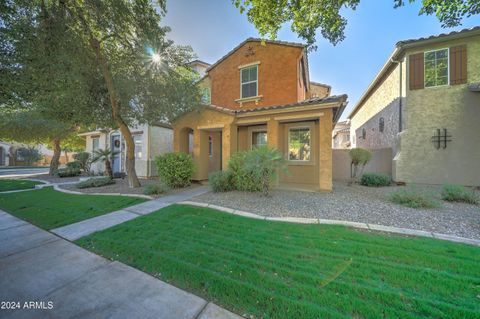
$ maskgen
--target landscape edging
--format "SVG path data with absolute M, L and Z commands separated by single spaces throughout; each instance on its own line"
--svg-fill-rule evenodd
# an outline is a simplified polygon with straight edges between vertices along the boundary
M 248 212 L 206 203 L 191 201 L 185 201 L 177 203 L 200 207 L 207 207 L 231 214 L 245 217 L 270 221 L 289 222 L 303 224 L 317 224 L 340 225 L 363 229 L 406 235 L 431 238 L 448 241 L 472 245 L 480 247 L 480 240 L 461 237 L 446 234 L 403 228 L 365 223 L 337 220 L 333 220 L 316 218 L 277 217 L 267 217 Z

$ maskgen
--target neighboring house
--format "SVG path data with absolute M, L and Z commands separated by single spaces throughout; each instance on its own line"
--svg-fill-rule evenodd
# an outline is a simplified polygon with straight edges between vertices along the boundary
M 198 73 L 201 78 L 205 77 L 206 71 L 210 66 L 210 64 L 206 62 L 199 60 L 195 60 L 188 63 L 191 68 L 196 72 Z
M 0 141 L 0 166 L 9 166 L 10 162 L 9 157 L 10 159 L 9 153 L 10 155 L 10 149 L 12 145 L 9 143 Z
M 409 183 L 480 185 L 480 132 L 478 127 L 480 122 L 480 26 L 456 32 L 412 40 L 398 42 L 392 54 L 361 98 L 349 116 L 351 120 L 351 138 L 352 146 L 374 149 L 390 147 L 393 151 L 392 173 L 394 180 Z
M 155 157 L 161 154 L 172 151 L 172 147 L 173 133 L 170 125 L 161 123 L 153 125 L 141 125 L 130 128 L 135 144 L 135 166 L 136 172 L 139 177 L 149 177 L 156 176 Z M 126 164 L 126 149 L 124 137 L 119 130 L 99 130 L 78 134 L 86 138 L 86 147 L 85 151 L 92 154 L 98 149 L 111 149 L 117 153 L 112 160 L 112 169 L 114 173 L 122 173 L 126 172 L 125 162 Z M 105 169 L 103 163 L 98 162 L 92 164 L 91 171 L 96 174 L 103 173 Z
M 350 120 L 345 120 L 347 121 L 343 121 L 336 123 L 335 128 L 334 126 L 332 137 L 333 141 L 332 141 L 334 150 L 335 149 L 348 149 L 350 146 Z
M 210 172 L 227 168 L 230 156 L 238 151 L 248 150 L 256 146 L 268 145 L 277 149 L 283 154 L 288 164 L 289 173 L 281 174 L 279 183 L 284 186 L 330 191 L 332 187 L 332 129 L 340 116 L 346 104 L 347 95 L 330 96 L 330 86 L 310 82 L 306 49 L 302 44 L 249 38 L 208 68 L 205 77 L 198 83 L 204 93 L 204 106 L 199 109 L 183 115 L 172 124 L 174 131 L 174 151 L 192 152 L 196 167 L 195 180 L 206 180 Z

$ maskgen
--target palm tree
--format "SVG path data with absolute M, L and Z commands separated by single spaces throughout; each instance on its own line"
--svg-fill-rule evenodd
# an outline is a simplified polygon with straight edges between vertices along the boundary
M 111 160 L 115 155 L 119 154 L 119 152 L 110 150 L 109 148 L 104 148 L 106 149 L 98 149 L 94 151 L 93 155 L 92 163 L 97 162 L 104 162 L 105 164 L 105 168 L 107 175 L 111 178 L 113 178 L 113 173 L 111 165 Z

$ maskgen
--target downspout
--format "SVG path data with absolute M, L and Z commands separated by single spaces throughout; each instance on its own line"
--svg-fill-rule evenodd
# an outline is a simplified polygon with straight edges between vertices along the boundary
M 400 77 L 399 86 L 399 133 L 402 132 L 403 127 L 402 124 L 402 119 L 403 115 L 402 113 L 403 105 L 402 107 L 403 102 L 402 97 L 403 84 L 402 80 L 403 76 L 403 64 L 401 60 L 399 61 L 395 60 L 392 58 L 391 57 L 391 62 L 397 64 L 399 67 L 399 79 Z

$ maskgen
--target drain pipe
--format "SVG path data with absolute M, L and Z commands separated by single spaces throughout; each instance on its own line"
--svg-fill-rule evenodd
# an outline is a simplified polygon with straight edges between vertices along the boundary
M 402 121 L 403 113 L 402 115 L 403 103 L 402 96 L 403 84 L 402 80 L 403 76 L 403 62 L 400 60 L 395 60 L 392 58 L 391 57 L 391 62 L 397 64 L 399 67 L 399 79 L 400 77 L 399 86 L 399 133 L 403 131 Z

